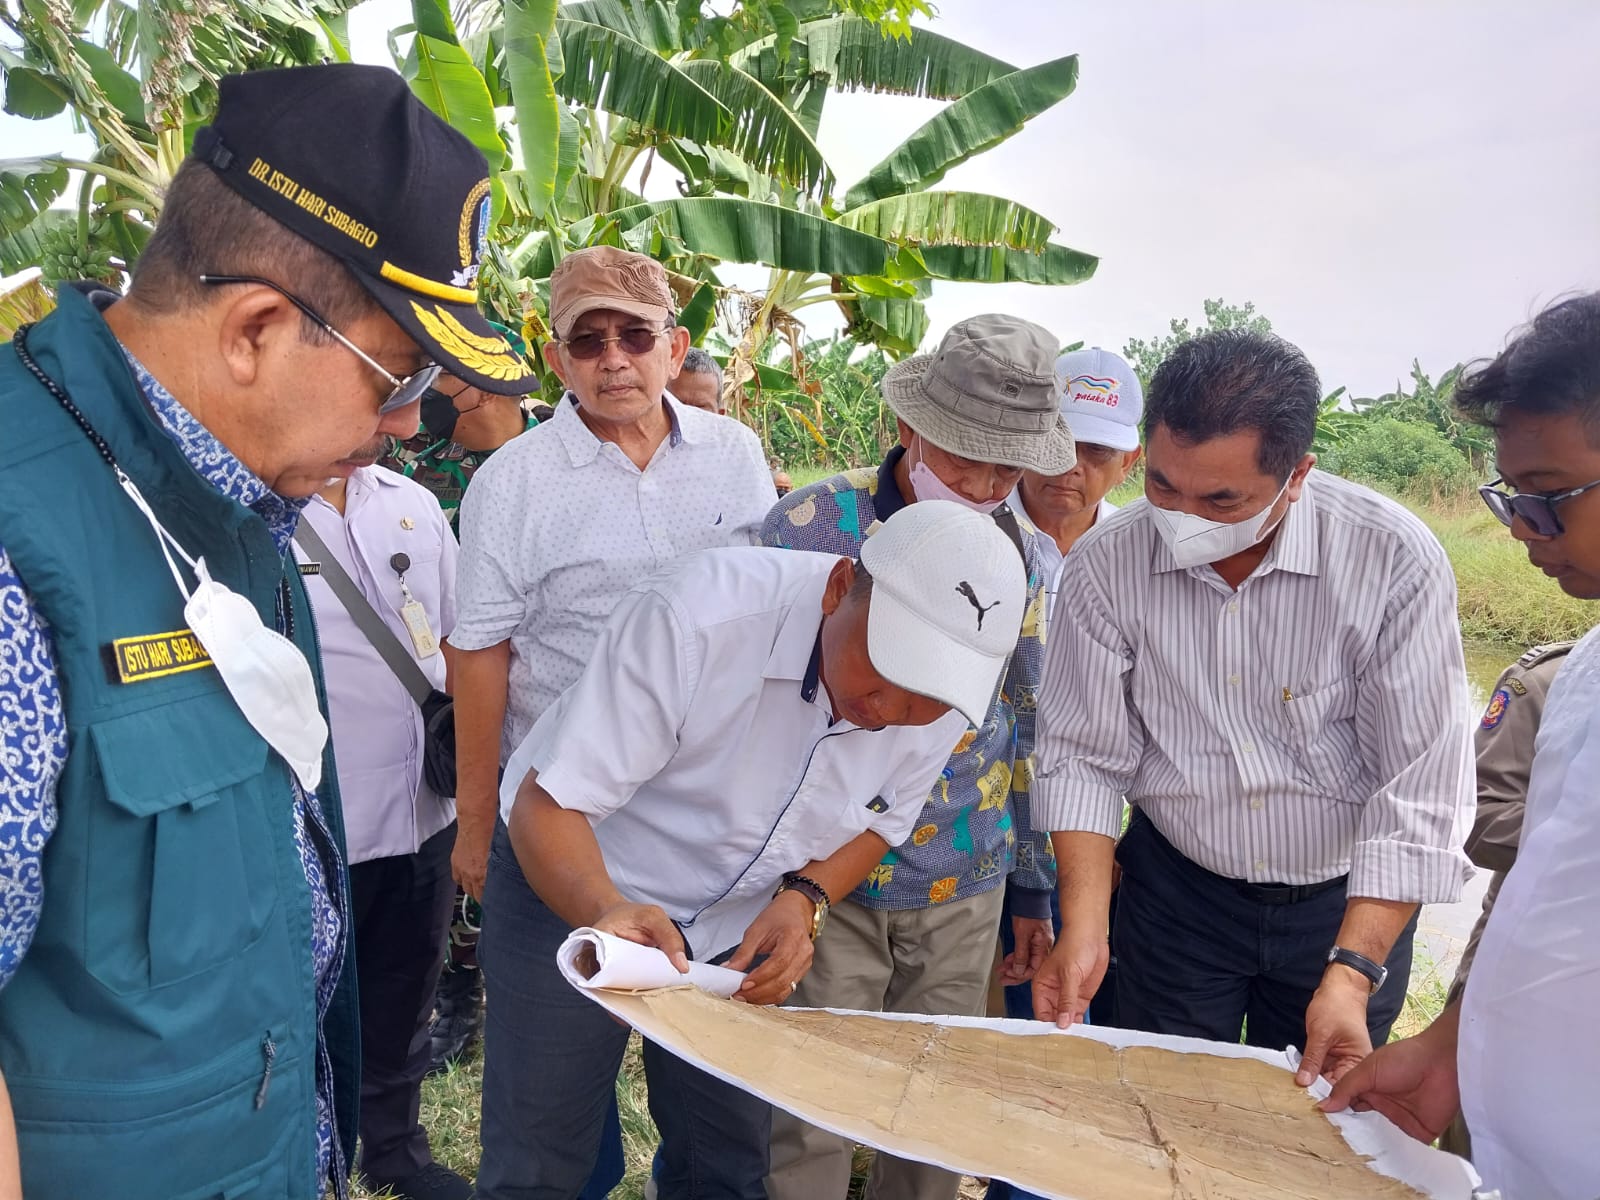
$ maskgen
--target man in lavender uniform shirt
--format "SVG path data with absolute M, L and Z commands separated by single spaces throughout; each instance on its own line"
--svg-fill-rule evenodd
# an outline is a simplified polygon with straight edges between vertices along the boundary
M 456 540 L 436 499 L 420 484 L 374 464 L 387 440 L 380 436 L 354 457 L 364 463 L 347 479 L 334 479 L 310 501 L 302 515 L 336 563 L 331 564 L 299 533 L 295 550 L 317 623 L 326 680 L 332 737 L 345 815 L 350 866 L 351 926 L 355 940 L 362 1043 L 359 1125 L 362 1172 L 370 1188 L 406 1200 L 467 1200 L 472 1189 L 465 1179 L 434 1161 L 419 1117 L 421 1084 L 430 1062 L 428 1023 L 455 895 L 450 863 L 456 832 L 454 800 L 435 794 L 423 777 L 423 725 L 417 703 L 327 583 L 329 568 L 340 567 L 437 689 L 448 690 L 448 636 L 455 623 Z

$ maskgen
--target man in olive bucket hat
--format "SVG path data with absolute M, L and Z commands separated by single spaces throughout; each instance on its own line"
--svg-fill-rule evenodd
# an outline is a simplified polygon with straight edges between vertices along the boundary
M 1009 893 L 1017 951 L 1004 963 L 1004 983 L 1026 982 L 1053 942 L 1048 901 L 1056 878 L 1048 834 L 1035 832 L 1029 818 L 1029 757 L 1043 654 L 1044 591 L 1033 526 L 1003 503 L 1027 468 L 1048 475 L 1070 470 L 1076 458 L 1072 433 L 1061 414 L 1054 365 L 1060 347 L 1049 331 L 1016 317 L 985 314 L 954 326 L 931 355 L 913 357 L 892 368 L 881 383 L 884 398 L 897 417 L 899 443 L 878 466 L 848 471 L 790 493 L 771 511 L 763 530 L 763 544 L 854 556 L 884 521 L 908 504 L 947 499 L 991 515 L 1017 546 L 1029 572 L 1027 606 L 1017 647 L 981 727 L 969 728 L 958 742 L 909 840 L 891 852 L 851 895 L 835 897 L 826 936 L 817 942 L 815 964 L 790 1003 L 803 1006 L 964 1015 L 983 1014 L 1003 898 Z M 852 1148 L 848 1141 L 775 1111 L 768 1192 L 772 1200 L 843 1200 L 849 1184 Z M 954 1200 L 959 1177 L 938 1168 L 878 1155 L 869 1195 Z M 976 598 L 968 596 L 976 623 L 986 615 Z

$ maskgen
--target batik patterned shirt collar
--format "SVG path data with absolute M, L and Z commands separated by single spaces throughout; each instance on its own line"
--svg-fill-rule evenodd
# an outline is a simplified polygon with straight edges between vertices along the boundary
M 123 352 L 153 413 L 166 432 L 177 444 L 186 459 L 205 480 L 224 496 L 247 506 L 265 521 L 280 555 L 286 555 L 305 500 L 285 498 L 274 492 L 226 447 L 165 388 L 125 347 Z

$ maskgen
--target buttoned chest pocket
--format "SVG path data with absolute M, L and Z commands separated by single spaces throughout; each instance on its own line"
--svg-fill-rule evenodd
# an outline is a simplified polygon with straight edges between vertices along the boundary
M 1359 695 L 1358 685 L 1354 679 L 1343 679 L 1336 682 L 1289 696 L 1282 702 L 1287 729 L 1287 743 L 1299 781 L 1334 799 L 1365 800 L 1364 796 L 1354 795 L 1352 788 L 1361 775 L 1362 757 L 1355 719 Z
M 186 980 L 239 957 L 261 938 L 276 906 L 277 888 L 274 842 L 265 811 L 271 799 L 284 812 L 294 800 L 287 784 L 281 797 L 262 796 L 267 748 L 223 692 L 105 720 L 90 727 L 90 742 L 103 793 L 96 810 L 88 814 L 84 885 L 86 969 L 109 989 L 123 994 Z

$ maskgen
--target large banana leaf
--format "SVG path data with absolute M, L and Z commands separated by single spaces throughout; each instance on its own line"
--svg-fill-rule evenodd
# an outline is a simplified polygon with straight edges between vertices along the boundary
M 595 24 L 619 31 L 662 55 L 670 55 L 684 50 L 680 35 L 680 22 L 674 5 L 660 0 L 580 0 L 580 2 L 560 4 L 558 16 L 565 19 Z
M 414 93 L 437 115 L 463 134 L 485 155 L 492 173 L 498 172 L 505 159 L 505 147 L 498 131 L 492 98 L 483 77 L 458 39 L 446 0 L 413 0 L 415 35 L 406 56 L 397 65 Z
M 845 204 L 850 209 L 880 198 L 922 190 L 938 183 L 951 168 L 993 147 L 1020 131 L 1027 121 L 1057 104 L 1074 90 L 1078 76 L 1078 57 L 1070 56 L 1006 75 L 973 91 L 948 106 L 913 134 L 847 193 Z
M 1093 275 L 1099 260 L 1094 256 L 1054 243 L 1048 243 L 1041 253 L 1033 253 L 1001 247 L 934 245 L 921 247 L 920 254 L 929 274 L 934 278 L 958 281 L 992 283 L 1019 282 L 1047 285 L 1067 285 L 1083 282 Z
M 730 262 L 759 264 L 799 272 L 844 275 L 883 274 L 893 249 L 880 239 L 839 226 L 823 218 L 768 203 L 716 196 L 671 200 L 632 207 L 611 214 L 624 229 L 653 219 L 661 222 L 666 232 L 682 241 L 691 252 Z
M 834 177 L 814 139 L 793 113 L 756 79 L 742 71 L 715 60 L 705 59 L 682 62 L 681 69 L 720 101 L 733 115 L 733 124 L 720 144 L 735 152 L 760 173 L 779 177 L 808 194 L 825 194 L 833 187 Z
M 979 193 L 951 191 L 929 191 L 889 197 L 851 209 L 835 218 L 838 224 L 893 242 L 912 245 L 1003 246 L 1034 252 L 1044 247 L 1057 227 L 1041 214 L 1002 197 Z
M 63 111 L 67 102 L 66 92 L 44 72 L 22 65 L 22 59 L 0 47 L 0 67 L 4 67 L 4 112 L 32 120 L 48 119 Z
M 838 90 L 863 90 L 953 100 L 1018 69 L 1014 66 L 954 40 L 914 27 L 906 38 L 887 38 L 877 24 L 850 14 L 801 24 L 787 62 L 780 60 L 774 36 L 754 42 L 729 59 L 776 91 L 775 83 L 781 79 L 799 80 L 810 74 L 824 74 Z
M 0 237 L 10 237 L 25 229 L 65 191 L 68 184 L 68 170 L 57 159 L 46 157 L 0 160 Z
M 557 199 L 557 180 L 562 158 L 562 103 L 556 93 L 554 80 L 561 74 L 560 42 L 554 39 L 557 0 L 504 0 L 504 28 L 506 67 L 514 101 L 523 162 L 524 193 L 533 217 L 542 220 Z
M 621 32 L 591 23 L 557 17 L 556 28 L 561 41 L 565 68 L 556 88 L 562 96 L 579 106 L 599 108 L 630 120 L 659 135 L 681 137 L 700 143 L 717 143 L 725 138 L 734 118 L 728 109 L 690 77 L 642 43 Z
M 138 79 L 120 65 L 112 54 L 103 48 L 83 39 L 74 39 L 73 46 L 88 68 L 95 83 L 131 127 L 139 128 L 147 125 L 145 105 Z
M 8 342 L 19 326 L 40 320 L 55 307 L 54 299 L 39 277 L 36 276 L 0 295 L 0 338 Z

